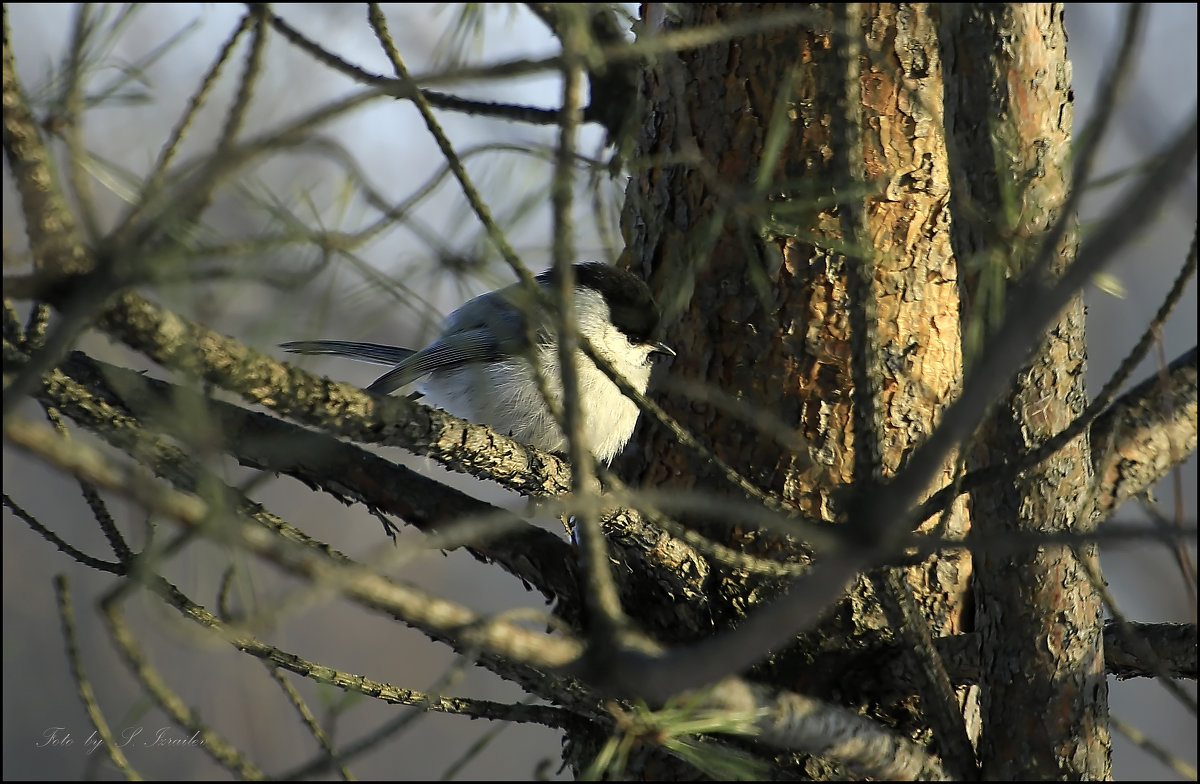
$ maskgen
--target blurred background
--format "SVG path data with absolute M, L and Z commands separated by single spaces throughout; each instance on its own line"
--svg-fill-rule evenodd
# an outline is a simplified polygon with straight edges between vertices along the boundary
M 335 264 L 309 249 L 273 252 L 245 265 L 246 281 L 156 290 L 158 298 L 266 352 L 281 340 L 330 337 L 420 346 L 442 315 L 470 296 L 508 281 L 452 178 L 446 177 L 400 222 Z M 104 752 L 86 747 L 91 728 L 70 675 L 50 579 L 63 572 L 72 582 L 83 662 L 111 727 L 143 729 L 142 741 L 170 722 L 147 702 L 119 658 L 92 606 L 111 582 L 62 555 L 6 509 L 3 530 L 3 777 L 9 779 L 119 778 Z M 293 222 L 340 231 L 358 231 L 373 217 L 357 190 L 364 182 L 395 204 L 438 175 L 445 162 L 413 107 L 404 102 L 374 101 L 328 125 L 323 144 L 272 157 L 210 211 L 214 245 L 289 227 Z M 161 4 L 140 9 L 97 56 L 96 85 L 119 84 L 119 93 L 88 114 L 86 143 L 94 158 L 90 173 L 120 195 L 130 172 L 146 173 L 214 56 L 244 11 L 238 4 Z M 276 776 L 309 762 L 313 743 L 259 662 L 212 642 L 155 600 L 134 597 L 125 610 L 159 670 L 202 717 Z M 457 669 L 447 651 L 417 633 L 345 602 L 327 601 L 287 616 L 262 636 L 276 645 L 332 667 L 414 689 L 512 702 L 525 696 L 480 668 Z M 349 765 L 360 778 L 558 779 L 560 733 L 540 727 L 496 724 L 428 712 Z M 1196 105 L 1196 5 L 1152 4 L 1135 72 L 1101 151 L 1098 178 L 1133 167 L 1177 130 Z M 549 263 L 549 150 L 556 130 L 440 111 L 439 120 L 467 164 L 510 239 L 532 266 Z M 1195 169 L 1188 185 L 1111 270 L 1104 286 L 1088 290 L 1089 389 L 1098 390 L 1142 332 L 1181 264 L 1196 224 Z M 558 46 L 545 27 L 520 5 L 407 4 L 385 7 L 392 34 L 411 72 L 554 55 Z M 273 34 L 245 135 L 253 136 L 360 88 Z M 293 524 L 352 556 L 367 557 L 391 546 L 374 518 L 283 478 L 260 478 L 227 466 L 229 481 L 254 481 L 253 496 Z M 1195 621 L 1173 553 L 1159 544 L 1123 545 L 1103 550 L 1102 565 L 1124 616 L 1141 621 Z M 460 553 L 436 554 L 395 569 L 394 574 L 487 614 L 542 603 L 515 580 Z M 12 3 L 5 11 L 24 88 L 43 109 L 52 101 L 54 73 L 68 49 L 75 6 Z M 101 554 L 108 549 L 73 485 L 33 461 L 4 453 L 5 492 L 69 539 Z M 625 184 L 607 180 L 602 133 L 589 125 L 581 134 L 584 173 L 576 205 L 580 257 L 611 260 L 621 248 L 615 221 Z M 1112 713 L 1175 755 L 1196 765 L 1196 718 L 1154 681 L 1110 682 Z M 1089 117 L 1097 86 L 1118 45 L 1123 6 L 1079 3 L 1066 9 L 1075 87 L 1077 133 Z M 391 73 L 359 5 L 282 3 L 273 10 L 299 30 L 370 73 Z M 291 678 L 343 746 L 411 709 L 356 697 Z M 197 780 L 222 773 L 200 749 L 141 747 L 128 749 L 134 767 L 147 777 Z M 541 75 L 449 87 L 461 96 L 553 108 L 560 98 L 557 76 Z M 172 577 L 194 597 L 212 597 L 225 565 L 242 557 L 211 544 L 193 545 L 172 566 Z M 180 156 L 184 159 L 210 150 L 243 60 L 240 48 Z M 1179 778 L 1152 754 L 1114 732 L 1114 776 L 1119 779 Z M 1156 492 L 1165 511 L 1194 525 L 1196 518 L 1195 456 Z M 1195 281 L 1161 334 L 1168 362 L 1196 343 Z M 25 242 L 7 165 L 3 200 L 6 259 Z M 239 580 L 236 595 L 244 607 L 269 599 L 293 583 L 281 577 Z M 310 368 L 363 385 L 378 375 L 374 367 L 346 361 L 311 361 Z M 1085 232 L 1123 189 L 1122 181 L 1089 191 L 1081 216 Z M 97 355 L 141 370 L 148 362 L 90 335 L 84 346 Z M 121 200 L 97 187 L 100 222 L 115 220 L 124 210 Z M 308 274 L 301 287 L 267 286 L 254 280 Z M 46 743 L 54 727 L 73 738 L 70 746 Z M 1147 519 L 1132 503 L 1118 515 L 1123 521 Z M 1136 383 L 1156 371 L 1153 356 L 1133 375 Z M 445 472 L 415 457 L 405 461 L 444 478 Z M 504 493 L 485 488 L 487 501 L 512 504 Z M 342 164 L 348 154 L 358 163 L 360 180 Z M 131 508 L 115 500 L 114 511 L 137 520 Z M 480 493 L 466 478 L 451 481 Z M 136 72 L 113 65 L 143 63 Z

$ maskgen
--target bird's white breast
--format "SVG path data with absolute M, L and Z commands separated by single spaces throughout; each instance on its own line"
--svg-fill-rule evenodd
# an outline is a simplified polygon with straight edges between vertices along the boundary
M 546 407 L 530 363 L 526 359 L 514 358 L 498 362 L 476 363 L 431 373 L 419 386 L 429 404 L 470 421 L 485 424 L 518 440 L 546 451 L 566 452 L 566 438 Z M 602 371 L 581 352 L 576 352 L 583 430 L 590 451 L 605 464 L 623 449 L 636 426 L 639 410 Z M 608 311 L 598 294 L 584 290 L 577 293 L 578 329 L 638 392 L 646 391 L 652 368 L 648 358 L 652 348 L 633 344 L 607 319 Z M 563 390 L 557 347 L 543 346 L 537 353 L 547 393 L 562 408 Z M 599 301 L 586 301 L 587 296 Z

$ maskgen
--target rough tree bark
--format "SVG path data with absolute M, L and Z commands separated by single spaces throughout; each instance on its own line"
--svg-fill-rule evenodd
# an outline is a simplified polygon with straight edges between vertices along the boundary
M 954 232 L 973 228 L 951 208 L 967 199 L 986 214 L 1000 194 L 951 189 L 971 171 L 992 172 L 998 159 L 1015 165 L 998 175 L 1027 187 L 1030 212 L 1014 230 L 1038 233 L 1054 222 L 1066 185 L 1060 162 L 1068 149 L 1070 102 L 1060 7 L 1029 10 L 973 9 L 941 16 L 930 5 L 883 5 L 856 12 L 821 5 L 806 25 L 689 50 L 648 72 L 643 87 L 646 108 L 634 154 L 653 164 L 634 173 L 627 194 L 625 229 L 633 265 L 659 284 L 659 299 L 684 305 L 667 338 L 681 349 L 671 376 L 718 387 L 751 409 L 769 411 L 809 446 L 799 455 L 734 413 L 698 403 L 684 391 L 662 396 L 663 405 L 723 460 L 783 504 L 831 522 L 844 521 L 846 500 L 874 479 L 860 465 L 891 475 L 938 423 L 938 414 L 960 388 L 963 370 L 960 303 L 969 301 L 959 263 L 974 247 Z M 771 683 L 858 706 L 948 756 L 970 756 L 980 720 L 974 690 L 919 689 L 920 698 L 880 676 L 883 663 L 864 651 L 870 643 L 942 637 L 972 630 L 971 558 L 961 551 L 945 551 L 917 564 L 864 576 L 823 626 L 802 635 L 792 650 L 775 654 L 755 675 Z M 1096 731 L 1105 703 L 1098 606 L 1079 567 L 1071 568 L 1069 592 L 1026 609 L 1026 632 L 1071 603 L 1073 635 L 1042 649 L 1050 659 L 1067 648 L 1077 652 L 1054 663 L 1075 668 L 1080 705 L 1058 696 L 1070 716 L 1051 728 L 1018 724 L 991 698 L 982 720 L 1003 725 L 988 734 L 987 774 L 1008 777 L 1051 770 L 1040 746 L 1090 748 L 1090 753 L 1056 755 L 1055 775 L 1095 777 L 1107 770 L 1107 741 Z M 1036 444 L 1038 435 L 1062 428 L 1082 404 L 1082 319 L 1073 309 L 1009 399 L 1008 416 L 1038 423 L 1026 440 L 1003 442 L 987 459 Z M 1087 481 L 1086 447 L 1080 442 L 1003 496 L 1030 500 L 1019 519 L 1057 529 L 1072 525 L 1067 508 Z M 626 475 L 650 486 L 736 490 L 708 463 L 661 431 L 647 430 L 644 448 L 622 466 Z M 970 136 L 994 130 L 988 109 L 960 105 L 974 80 L 1038 85 L 1049 72 L 1048 84 L 1022 89 L 1024 135 L 999 135 L 994 144 L 1024 151 L 1012 159 Z M 714 627 L 726 627 L 773 593 L 773 583 L 711 563 L 706 596 Z M 1033 700 L 1011 668 L 1024 666 L 1018 653 L 1038 637 L 991 626 L 1002 668 L 983 674 L 988 689 L 1005 679 L 1007 710 L 1041 716 L 1053 677 L 1033 676 L 1044 685 Z M 682 8 L 679 27 L 719 24 L 780 10 L 778 6 L 701 4 Z M 748 527 L 709 532 L 741 550 L 803 560 L 805 551 Z M 961 502 L 924 525 L 961 536 L 982 514 L 991 526 L 1011 524 L 991 499 L 981 499 L 970 516 Z M 990 602 L 1016 601 L 1025 572 L 1015 565 L 982 583 Z M 855 389 L 854 353 L 868 349 L 868 390 Z M 654 632 L 677 641 L 706 630 L 657 625 Z M 865 264 L 872 282 L 865 302 L 856 301 L 855 280 Z M 958 459 L 950 458 L 929 491 L 952 481 Z M 1002 734 L 1024 738 L 1008 769 L 990 767 L 1018 747 Z M 974 759 L 954 759 L 946 767 L 973 776 Z M 644 608 L 647 624 L 671 617 L 668 608 Z M 955 702 L 949 719 L 936 720 L 936 701 Z M 959 31 L 981 17 L 1008 21 Z M 866 335 L 853 334 L 857 313 L 865 313 Z M 762 168 L 772 146 L 780 148 L 776 166 Z M 971 145 L 972 156 L 954 160 L 947 153 Z M 856 468 L 856 450 L 878 450 Z M 695 281 L 686 291 L 671 290 L 670 281 Z M 1054 560 L 1072 560 L 1071 550 L 1055 550 Z M 1005 601 L 999 582 L 1018 594 Z M 1047 393 L 1057 409 L 1047 418 Z
M 991 389 L 980 347 L 1010 346 L 1009 369 L 1025 354 L 990 332 L 1016 291 L 1043 295 L 1060 274 L 1072 293 L 1086 280 L 1090 233 L 1077 257 L 1072 222 L 1070 73 L 1059 5 L 690 5 L 644 7 L 642 37 L 706 27 L 704 44 L 676 41 L 641 71 L 626 51 L 590 73 L 592 102 L 582 117 L 604 124 L 631 171 L 623 223 L 629 263 L 653 283 L 679 357 L 658 400 L 703 446 L 642 420 L 641 445 L 615 466 L 631 486 L 667 489 L 670 498 L 725 495 L 713 514 L 678 515 L 715 544 L 673 527 L 645 503 L 606 512 L 606 535 L 625 612 L 664 647 L 655 651 L 612 614 L 614 635 L 587 635 L 594 572 L 563 539 L 347 442 L 400 447 L 534 498 L 566 494 L 573 471 L 567 462 L 401 397 L 384 398 L 289 367 L 147 298 L 120 270 L 162 260 L 120 231 L 91 248 L 65 205 L 6 41 L 4 150 L 20 196 L 38 275 L 6 277 L 6 297 L 42 298 L 68 317 L 46 338 L 47 308 L 23 328 L 9 306 L 5 322 L 6 409 L 29 393 L 171 483 L 191 505 L 173 515 L 191 527 L 219 514 L 239 547 L 307 582 L 338 584 L 354 602 L 405 622 L 548 702 L 534 720 L 567 730 L 566 762 L 583 769 L 610 735 L 639 740 L 621 776 L 686 780 L 702 774 L 670 745 L 675 727 L 643 725 L 608 700 L 637 695 L 654 704 L 730 673 L 733 656 L 760 657 L 751 670 L 691 696 L 725 710 L 752 706 L 755 738 L 719 736 L 728 727 L 677 730 L 734 766 L 741 743 L 780 777 L 939 776 L 962 778 L 1104 778 L 1110 775 L 1105 665 L 1095 547 L 1068 543 L 1195 448 L 1196 350 L 1110 406 L 1091 428 L 1042 461 L 1012 468 L 1085 410 L 1083 310 L 1077 298 L 1063 310 L 1014 379 Z M 258 470 L 282 474 L 429 532 L 467 516 L 493 517 L 509 529 L 450 541 L 554 599 L 562 623 L 550 635 L 370 572 L 291 526 L 174 444 L 193 444 L 195 424 L 173 406 L 207 394 L 96 361 L 71 347 L 89 325 L 184 379 L 202 380 L 270 413 L 207 399 L 223 452 Z M 117 561 L 74 556 L 89 568 L 137 578 L 211 632 L 225 623 L 167 583 L 96 510 Z M 922 533 L 1039 545 L 968 553 L 896 545 L 914 497 L 955 498 L 962 470 L 992 466 L 963 480 L 971 491 L 921 522 Z M 227 642 L 301 676 L 429 710 L 435 702 L 295 657 L 246 633 Z M 831 563 L 852 564 L 807 596 L 840 593 L 848 577 L 872 564 L 814 629 L 793 621 L 797 596 L 813 556 L 809 578 Z M 1115 629 L 1160 642 L 1176 677 L 1195 677 L 1194 627 Z M 200 188 L 192 178 L 162 213 L 202 211 L 223 166 L 252 149 L 225 139 Z M 1121 677 L 1163 668 L 1136 643 L 1123 651 L 1110 634 L 1108 672 Z M 532 4 L 576 55 L 563 26 L 580 22 L 568 5 Z M 968 443 L 983 404 L 951 423 L 980 386 L 997 396 L 995 411 Z M 469 716 L 526 720 L 525 706 L 456 706 Z M 594 17 L 590 33 L 610 53 L 625 45 L 616 24 Z M 6 438 L 46 455 L 51 440 L 7 421 Z M 746 644 L 743 633 L 766 620 L 785 643 Z M 1174 156 L 1167 153 L 1133 193 L 1161 187 Z M 239 29 L 283 23 L 255 4 Z M 811 542 L 779 531 L 818 520 Z M 1045 324 L 1067 295 L 1051 301 L 1029 325 Z M 964 453 L 926 448 L 949 433 Z M 1172 145 L 1194 154 L 1195 124 Z M 457 100 L 405 90 L 405 100 Z M 106 473 L 114 490 L 142 487 Z M 1195 268 L 1195 247 L 1173 294 Z M 636 80 L 641 100 L 620 103 Z M 174 231 L 147 217 L 146 232 Z M 373 7 L 376 37 L 387 30 Z
M 946 66 L 946 113 L 951 141 L 953 241 L 956 257 L 1016 278 L 1026 271 L 1057 222 L 1074 219 L 1061 213 L 1071 185 L 1068 163 L 1073 112 L 1062 5 L 998 4 L 947 8 L 941 28 Z M 981 670 L 982 734 L 979 750 L 982 773 L 988 779 L 1109 778 L 1111 766 L 1102 642 L 1102 604 L 1094 580 L 1100 573 L 1095 545 L 1042 547 L 1015 554 L 985 554 L 976 572 L 975 595 L 984 666 Z M 1083 300 L 1077 295 L 980 432 L 970 460 L 976 465 L 991 465 L 1036 446 L 1072 422 L 1086 408 Z M 1086 434 L 1010 484 L 985 487 L 972 494 L 973 520 L 985 533 L 1092 530 L 1085 513 L 1093 476 Z M 984 272 L 964 277 L 964 318 L 983 321 L 988 298 L 1003 297 L 1003 291 L 982 292 Z M 1050 273 L 1057 276 L 1072 259 L 1077 240 L 1072 227 L 1062 233 L 1049 262 Z M 1011 240 L 1003 258 L 989 251 L 1002 239 Z

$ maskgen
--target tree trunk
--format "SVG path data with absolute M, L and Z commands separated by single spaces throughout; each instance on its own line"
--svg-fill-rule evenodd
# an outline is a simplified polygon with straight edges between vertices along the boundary
M 1061 8 L 1000 6 L 938 12 L 931 6 L 814 7 L 807 23 L 683 52 L 645 74 L 645 111 L 634 159 L 643 163 L 629 182 L 624 227 L 631 260 L 654 283 L 679 354 L 670 378 L 719 389 L 747 410 L 770 412 L 780 429 L 769 433 L 733 408 L 703 403 L 707 396 L 676 388 L 659 398 L 667 411 L 760 491 L 815 518 L 844 523 L 849 498 L 892 474 L 937 425 L 939 414 L 962 386 L 964 345 L 969 355 L 986 329 L 997 267 L 979 267 L 983 249 L 1002 247 L 993 264 L 1013 275 L 1057 217 L 1064 197 L 1071 111 Z M 791 650 L 774 652 L 751 676 L 774 685 L 850 704 L 933 747 L 953 774 L 976 776 L 972 744 L 979 743 L 986 778 L 1103 777 L 1109 773 L 1099 603 L 1086 577 L 1093 549 L 1046 548 L 1015 558 L 988 557 L 977 575 L 977 602 L 968 597 L 973 561 L 960 550 L 943 551 L 919 564 L 865 574 L 824 625 L 802 633 Z M 1067 424 L 1084 406 L 1082 310 L 1077 302 L 1065 315 L 987 428 L 969 462 L 994 463 L 1028 448 Z M 992 530 L 1070 529 L 1090 476 L 1082 439 L 1012 488 L 974 496 L 970 515 L 961 501 L 924 526 L 962 536 L 976 519 Z M 620 466 L 635 484 L 742 495 L 713 464 L 660 429 L 645 430 L 645 448 Z M 981 716 L 977 690 L 937 686 L 938 661 L 921 660 L 921 641 L 972 630 L 978 606 L 985 645 Z M 714 628 L 726 627 L 773 594 L 777 584 L 712 561 L 705 600 Z M 803 561 L 807 550 L 750 526 L 717 527 L 697 520 L 694 527 L 743 552 Z M 681 7 L 679 28 L 730 23 L 790 9 L 774 6 L 702 4 Z M 875 646 L 884 641 L 912 651 L 911 669 L 935 674 L 906 687 L 886 680 Z M 635 607 L 642 623 L 669 640 L 704 632 L 663 625 L 670 607 Z M 1024 209 L 1008 230 L 1024 244 L 982 233 L 981 221 L 995 228 L 1013 191 Z M 951 458 L 929 492 L 953 480 L 959 459 Z M 1056 270 L 1074 245 L 1069 231 L 1059 243 Z M 809 762 L 806 773 L 819 778 L 831 772 Z
M 953 192 L 954 250 L 960 260 L 973 259 L 977 274 L 964 275 L 964 317 L 979 335 L 986 333 L 989 304 L 1003 301 L 1005 280 L 1023 273 L 1058 220 L 1071 183 L 1067 167 L 1072 117 L 1070 73 L 1061 5 L 1012 4 L 947 8 L 942 23 Z M 983 731 L 978 753 L 986 779 L 1109 778 L 1111 765 L 1103 655 L 1101 597 L 1092 581 L 1101 579 L 1095 547 L 1043 546 L 1020 552 L 986 553 L 976 571 L 977 627 L 983 643 L 981 682 Z M 1080 415 L 1086 406 L 1083 302 L 1076 296 L 978 435 L 970 460 L 977 465 L 993 465 L 1040 444 Z M 1085 434 L 1010 485 L 991 485 L 972 494 L 975 527 L 986 534 L 1091 530 L 1090 521 L 1081 517 L 1092 481 L 1089 445 Z M 1075 253 L 1075 232 L 1068 228 L 1057 243 L 1049 265 L 1051 274 L 1060 274 Z
M 647 75 L 644 86 L 648 107 L 635 155 L 654 164 L 635 172 L 627 193 L 626 238 L 634 263 L 655 283 L 660 301 L 683 308 L 667 337 L 679 352 L 670 377 L 718 388 L 752 410 L 770 412 L 787 430 L 782 439 L 684 390 L 664 395 L 662 404 L 724 461 L 785 505 L 834 523 L 840 519 L 856 476 L 855 404 L 875 410 L 865 421 L 882 476 L 889 476 L 936 425 L 938 414 L 958 391 L 962 376 L 958 279 L 949 236 L 949 180 L 942 117 L 942 72 L 937 28 L 926 6 L 881 6 L 859 18 L 833 7 L 816 7 L 807 23 L 685 52 Z M 876 592 L 912 594 L 928 635 L 937 637 L 965 631 L 970 557 L 951 550 L 899 571 L 900 582 L 864 575 L 827 624 L 804 635 L 793 651 L 779 652 L 755 675 L 789 688 L 862 706 L 916 738 L 929 739 L 928 721 L 910 691 L 880 681 L 878 662 L 851 652 L 895 637 L 903 595 L 880 597 Z M 651 430 L 644 450 L 622 466 L 636 484 L 737 492 L 703 459 L 660 430 Z M 713 564 L 708 602 L 716 627 L 731 624 L 774 591 L 744 572 Z M 728 23 L 781 11 L 780 7 L 706 4 L 682 7 L 683 27 Z M 804 553 L 751 527 L 714 529 L 705 532 L 741 550 L 797 559 Z M 869 393 L 854 392 L 853 346 L 870 345 Z M 964 534 L 969 524 L 964 505 L 957 502 L 943 521 L 949 534 Z M 856 300 L 855 279 L 865 266 L 870 282 L 865 303 Z M 779 146 L 778 165 L 762 169 L 766 148 Z M 947 462 L 936 486 L 952 480 L 954 461 Z M 856 335 L 852 326 L 859 312 L 869 334 Z M 789 446 L 798 439 L 808 446 L 799 452 Z

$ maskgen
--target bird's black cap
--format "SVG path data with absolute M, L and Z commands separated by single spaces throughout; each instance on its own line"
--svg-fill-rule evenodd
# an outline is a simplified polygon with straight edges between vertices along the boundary
M 635 342 L 648 343 L 654 342 L 659 320 L 659 312 L 646 283 L 633 273 L 601 262 L 583 262 L 574 264 L 576 284 L 592 288 L 601 294 L 608 306 L 613 324 Z M 537 276 L 542 285 L 552 285 L 558 277 L 553 268 Z

